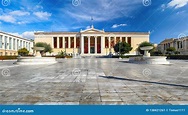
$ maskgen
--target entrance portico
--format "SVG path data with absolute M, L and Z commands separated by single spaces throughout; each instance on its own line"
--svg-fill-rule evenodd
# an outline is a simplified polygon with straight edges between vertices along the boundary
M 102 41 L 102 35 L 98 35 L 97 37 L 96 35 L 86 36 L 88 35 L 84 36 L 84 34 L 81 38 L 81 43 L 82 41 L 81 46 L 81 55 L 91 55 L 96 54 L 94 55 L 99 54 L 103 53 L 101 52 L 104 47 L 102 43 L 103 39 Z

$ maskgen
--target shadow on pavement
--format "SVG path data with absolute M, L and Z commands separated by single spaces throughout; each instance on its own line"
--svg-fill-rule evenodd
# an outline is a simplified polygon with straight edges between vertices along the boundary
M 168 83 L 154 82 L 150 81 L 140 80 L 133 79 L 123 78 L 111 76 L 98 76 L 100 77 L 110 79 L 120 80 L 129 81 L 139 82 L 144 83 L 156 84 L 163 85 L 173 86 L 180 87 L 188 88 L 188 86 L 187 85 L 173 84 Z

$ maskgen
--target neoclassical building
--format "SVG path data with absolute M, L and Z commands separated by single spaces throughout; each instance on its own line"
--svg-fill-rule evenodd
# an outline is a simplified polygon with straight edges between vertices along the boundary
M 105 32 L 104 30 L 100 30 L 96 29 L 92 26 L 91 28 L 84 30 L 79 31 L 81 32 L 38 32 L 34 33 L 35 35 L 35 43 L 40 42 L 45 42 L 51 45 L 53 49 L 53 50 L 52 54 L 55 55 L 59 53 L 57 52 L 63 51 L 67 51 L 65 52 L 71 54 L 75 53 L 79 53 L 82 56 L 89 56 L 96 55 L 94 56 L 101 55 L 107 55 L 111 52 L 114 53 L 113 46 L 117 43 L 123 41 L 121 42 L 126 42 L 130 44 L 133 48 L 133 50 L 129 53 L 132 54 L 136 54 L 136 49 L 141 42 L 148 41 L 149 43 L 149 36 L 150 36 L 149 32 Z
M 178 39 L 176 38 L 166 39 L 161 42 L 158 46 L 158 49 L 164 53 L 165 54 L 166 53 L 166 49 L 170 47 L 174 47 L 176 50 L 177 51 L 181 52 L 179 53 L 183 55 L 188 55 L 188 35 L 187 37 L 183 37 Z
M 33 45 L 33 41 L 31 40 L 30 40 L 20 37 L 13 35 L 3 32 L 0 31 L 0 56 L 8 55 L 9 56 L 14 55 L 18 55 L 18 52 L 17 51 L 22 48 L 27 48 L 27 50 L 31 53 L 29 54 L 33 54 L 33 50 L 32 49 Z

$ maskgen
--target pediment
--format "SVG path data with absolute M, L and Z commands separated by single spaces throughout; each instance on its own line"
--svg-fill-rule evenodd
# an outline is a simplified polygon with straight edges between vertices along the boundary
M 96 29 L 94 27 L 84 30 L 79 31 L 82 33 L 103 33 L 104 31 L 105 30 L 100 30 Z

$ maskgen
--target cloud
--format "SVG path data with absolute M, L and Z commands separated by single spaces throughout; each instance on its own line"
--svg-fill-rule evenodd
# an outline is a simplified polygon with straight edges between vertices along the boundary
M 92 27 L 88 26 L 85 28 L 88 29 Z
M 127 24 L 115 24 L 110 28 L 114 28 L 123 27 L 127 26 Z
M 8 14 L 15 16 L 21 16 L 30 15 L 30 13 L 25 11 L 17 10 L 11 12 Z
M 170 7 L 175 7 L 175 9 L 181 8 L 182 7 L 186 5 L 187 5 L 188 1 L 188 0 L 171 0 L 173 1 L 169 2 L 167 6 Z
M 161 10 L 164 11 L 165 11 L 166 7 L 166 5 L 164 4 L 161 5 Z
M 25 38 L 30 39 L 34 39 L 34 31 L 27 31 L 23 33 L 22 32 L 22 37 Z
M 15 23 L 16 21 L 16 20 L 13 16 L 9 15 L 2 15 L 1 17 L 0 15 L 0 20 L 6 22 L 11 23 Z
M 51 15 L 51 13 L 41 11 L 39 12 L 34 12 L 33 14 L 39 18 L 39 19 L 44 20 L 48 20 Z
M 10 34 L 21 37 L 28 39 L 34 39 L 34 31 L 26 31 L 20 34 L 18 33 L 10 33 Z

